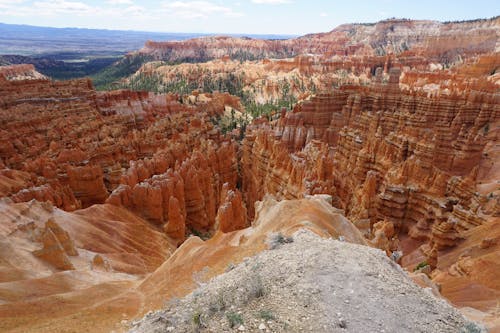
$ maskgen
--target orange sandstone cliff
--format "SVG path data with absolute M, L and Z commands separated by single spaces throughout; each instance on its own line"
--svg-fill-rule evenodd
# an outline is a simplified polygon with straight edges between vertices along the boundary
M 310 35 L 286 41 L 270 41 L 213 37 L 180 42 L 148 43 L 141 52 L 162 60 L 214 60 L 199 67 L 221 76 L 252 68 L 244 83 L 248 92 L 255 88 L 263 102 L 282 94 L 285 77 L 291 93 L 305 97 L 291 110 L 256 119 L 248 126 L 240 142 L 233 133 L 222 134 L 216 122 L 228 109 L 245 112 L 238 98 L 225 93 L 159 94 L 121 90 L 96 93 L 89 79 L 53 82 L 24 65 L 0 68 L 0 296 L 0 330 L 15 332 L 94 331 L 126 331 L 129 322 L 172 298 L 187 295 L 197 284 L 224 271 L 227 267 L 267 248 L 269 235 L 278 232 L 284 237 L 303 227 L 319 235 L 379 248 L 414 275 L 417 282 L 431 287 L 470 316 L 498 330 L 500 218 L 499 153 L 500 98 L 498 90 L 498 18 L 461 23 L 441 23 L 429 21 L 388 20 L 371 25 L 344 25 L 328 33 Z M 147 63 L 140 71 L 163 74 L 164 81 L 180 73 L 201 81 L 190 64 L 157 67 Z M 261 60 L 241 64 L 228 58 L 246 57 Z M 259 81 L 267 73 L 268 81 Z
M 499 290 L 494 277 L 500 266 L 498 259 L 498 232 L 495 227 L 499 221 L 500 189 L 498 185 L 499 157 L 497 147 L 500 121 L 499 94 L 470 91 L 461 94 L 435 95 L 418 91 L 401 91 L 398 84 L 399 70 L 393 70 L 388 84 L 374 83 L 371 87 L 347 86 L 328 94 L 317 95 L 295 107 L 292 112 L 283 112 L 279 119 L 257 123 L 249 128 L 242 144 L 242 187 L 250 217 L 254 214 L 251 203 L 270 193 L 286 199 L 300 198 L 307 194 L 331 194 L 333 206 L 344 210 L 347 217 L 363 232 L 372 245 L 383 249 L 397 258 L 402 255 L 401 264 L 412 272 L 418 264 L 429 265 L 432 271 L 428 274 L 441 286 L 442 293 L 457 305 L 471 307 L 484 311 L 493 319 Z
M 472 21 L 443 23 L 434 21 L 418 20 L 390 19 L 371 24 L 344 24 L 327 33 L 311 34 L 296 38 L 285 40 L 263 40 L 244 37 L 238 38 L 221 36 L 196 38 L 184 41 L 158 42 L 148 41 L 138 53 L 152 56 L 158 60 L 200 62 L 220 58 L 226 55 L 231 58 L 246 60 L 269 58 L 285 58 L 305 54 L 317 54 L 327 57 L 336 56 L 346 56 L 400 54 L 406 53 L 413 56 L 423 56 L 429 60 L 440 61 L 456 61 L 458 56 L 467 56 L 479 53 L 495 52 L 498 48 L 498 28 L 500 24 L 500 18 L 496 18 Z

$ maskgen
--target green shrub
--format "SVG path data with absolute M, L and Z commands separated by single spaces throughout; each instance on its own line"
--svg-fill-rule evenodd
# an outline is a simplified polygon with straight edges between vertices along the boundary
M 461 328 L 460 333 L 482 333 L 483 331 L 478 325 L 472 322 L 470 322 L 465 325 L 465 326 Z
M 275 318 L 274 314 L 271 311 L 267 310 L 260 310 L 259 315 L 259 317 L 267 321 L 272 320 L 276 319 Z
M 237 313 L 233 312 L 228 312 L 227 314 L 226 312 L 226 317 L 231 328 L 236 327 L 243 324 L 243 319 L 241 315 Z
M 197 327 L 201 326 L 201 312 L 197 311 L 194 314 L 193 312 L 192 320 L 193 324 Z
M 425 261 L 420 262 L 415 268 L 414 271 L 416 271 L 420 269 L 426 267 L 424 266 L 428 266 L 428 263 Z
M 267 241 L 271 250 L 277 248 L 283 244 L 290 243 L 294 242 L 292 237 L 286 237 L 282 234 L 278 232 L 279 233 L 271 233 L 269 236 Z

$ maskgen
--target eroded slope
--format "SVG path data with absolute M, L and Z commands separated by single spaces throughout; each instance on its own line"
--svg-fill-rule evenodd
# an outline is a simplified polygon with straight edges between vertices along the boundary
M 246 259 L 232 270 L 209 281 L 184 298 L 169 303 L 165 310 L 149 314 L 142 320 L 134 323 L 130 332 L 162 332 L 166 331 L 185 332 L 220 332 L 245 331 L 256 332 L 269 330 L 275 332 L 298 332 L 302 331 L 323 332 L 458 332 L 470 324 L 458 311 L 442 300 L 435 298 L 429 291 L 417 287 L 402 270 L 381 251 L 358 245 L 329 239 L 323 239 L 302 229 L 294 234 L 291 242 Z

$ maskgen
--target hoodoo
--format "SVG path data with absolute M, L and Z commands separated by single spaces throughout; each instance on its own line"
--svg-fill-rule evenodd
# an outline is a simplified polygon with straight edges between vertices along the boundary
M 109 85 L 118 90 L 97 90 L 90 78 L 55 81 L 30 64 L 0 66 L 0 332 L 214 332 L 237 331 L 264 332 L 475 332 L 500 330 L 499 300 L 500 296 L 500 56 L 500 17 L 447 23 L 393 18 L 372 24 L 344 24 L 329 32 L 288 39 L 207 36 L 183 41 L 148 41 L 141 50 L 128 53 L 103 73 L 128 73 Z

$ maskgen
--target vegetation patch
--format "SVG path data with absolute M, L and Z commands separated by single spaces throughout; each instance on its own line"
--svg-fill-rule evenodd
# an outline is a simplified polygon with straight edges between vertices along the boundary
M 94 85 L 97 90 L 109 90 L 118 88 L 122 88 L 121 80 L 133 74 L 145 63 L 152 60 L 151 56 L 139 55 L 129 55 L 123 57 L 123 58 L 95 74 L 91 76 Z M 145 91 L 149 89 L 141 89 Z
M 226 312 L 226 317 L 231 328 L 241 326 L 239 325 L 243 325 L 243 319 L 241 315 L 241 314 L 233 312 L 228 312 L 227 314 Z
M 416 271 L 425 267 L 428 266 L 428 265 L 427 261 L 423 261 L 421 262 L 415 267 L 414 271 Z
M 266 320 L 264 321 L 274 320 L 275 318 L 274 314 L 269 310 L 260 310 L 259 312 L 259 316 L 260 318 Z

